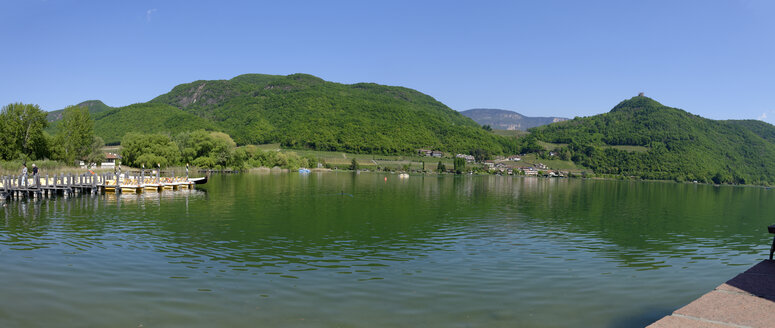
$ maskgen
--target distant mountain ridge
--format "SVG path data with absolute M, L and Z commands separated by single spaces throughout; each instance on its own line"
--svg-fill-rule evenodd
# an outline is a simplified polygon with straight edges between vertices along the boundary
M 471 109 L 459 112 L 463 115 L 470 118 L 481 125 L 488 125 L 494 129 L 499 130 L 518 130 L 525 131 L 530 128 L 568 120 L 567 118 L 557 117 L 528 117 L 514 111 L 499 109 L 476 108 L 478 109 Z

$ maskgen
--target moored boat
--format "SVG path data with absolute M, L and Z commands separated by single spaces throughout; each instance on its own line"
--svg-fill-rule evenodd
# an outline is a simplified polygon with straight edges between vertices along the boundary
M 189 182 L 193 182 L 195 184 L 203 184 L 207 183 L 208 179 L 208 176 L 204 176 L 206 177 L 194 178 L 189 178 L 188 180 Z

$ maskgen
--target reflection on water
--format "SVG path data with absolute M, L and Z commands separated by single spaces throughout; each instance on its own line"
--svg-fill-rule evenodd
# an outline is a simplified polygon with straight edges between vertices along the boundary
M 502 177 L 412 177 L 404 180 L 385 174 L 315 173 L 307 175 L 285 174 L 214 176 L 203 190 L 73 197 L 11 202 L 4 209 L 4 222 L 0 230 L 1 281 L 10 282 L 0 285 L 0 326 L 153 326 L 254 326 L 257 319 L 270 326 L 526 326 L 549 327 L 592 326 L 642 326 L 704 293 L 765 256 L 769 240 L 765 228 L 775 207 L 771 191 L 759 188 L 739 188 L 681 184 Z

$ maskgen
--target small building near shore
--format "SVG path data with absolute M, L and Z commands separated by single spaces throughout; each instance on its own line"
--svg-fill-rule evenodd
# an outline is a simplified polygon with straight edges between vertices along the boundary
M 432 151 L 431 150 L 423 149 L 418 149 L 418 155 L 422 156 L 426 156 L 430 157 L 432 153 Z
M 519 170 L 522 171 L 523 174 L 529 176 L 533 176 L 538 175 L 538 171 L 536 168 L 532 167 L 520 167 Z
M 115 153 L 108 152 L 106 153 L 105 154 L 105 159 L 101 164 L 100 162 L 100 166 L 105 167 L 112 167 L 116 166 L 117 162 L 121 160 L 121 156 Z
M 458 154 L 454 156 L 457 158 L 463 158 L 465 161 L 470 163 L 475 162 L 475 158 L 471 155 L 462 154 Z

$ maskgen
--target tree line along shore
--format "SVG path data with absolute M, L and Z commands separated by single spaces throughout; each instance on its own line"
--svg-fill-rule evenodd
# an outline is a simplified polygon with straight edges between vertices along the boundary
M 771 186 L 775 181 L 775 128 L 763 122 L 753 121 L 716 121 L 703 118 L 678 109 L 667 107 L 643 95 L 621 102 L 608 113 L 541 126 L 513 136 L 496 136 L 511 140 L 501 144 L 509 147 L 446 150 L 441 159 L 420 157 L 414 149 L 399 153 L 359 148 L 358 152 L 318 149 L 308 143 L 257 145 L 239 145 L 226 132 L 202 129 L 149 133 L 127 132 L 120 138 L 120 164 L 132 167 L 170 167 L 190 165 L 204 169 L 242 171 L 258 167 L 356 169 L 395 171 L 472 173 L 483 174 L 523 174 L 528 166 L 539 167 L 543 173 L 554 170 L 563 171 L 565 175 L 599 178 L 666 180 L 681 182 Z M 47 114 L 36 105 L 16 103 L 4 106 L 0 112 L 0 170 L 7 173 L 18 173 L 22 164 L 33 162 L 42 170 L 60 172 L 79 169 L 78 163 L 101 163 L 105 158 L 105 143 L 95 132 L 94 116 L 83 106 L 70 106 L 59 112 L 60 118 L 52 127 L 46 119 Z M 497 167 L 493 165 L 515 154 L 522 154 L 523 162 Z M 476 161 L 455 162 L 457 154 L 475 156 Z M 503 133 L 484 126 L 479 129 L 494 135 Z
M 219 170 L 243 170 L 262 167 L 278 167 L 287 169 L 310 168 L 351 169 L 428 172 L 488 173 L 485 164 L 474 165 L 456 161 L 450 154 L 440 159 L 408 155 L 358 154 L 307 149 L 290 150 L 281 148 L 279 144 L 238 146 L 229 134 L 217 131 L 195 130 L 176 133 L 146 133 L 128 132 L 121 138 L 120 147 L 106 147 L 120 153 L 120 165 L 135 167 L 181 167 L 189 164 L 197 168 Z M 106 159 L 105 144 L 101 138 L 95 134 L 95 121 L 84 106 L 69 106 L 63 110 L 52 135 L 47 130 L 46 112 L 36 105 L 15 103 L 3 107 L 0 113 L 0 169 L 5 173 L 17 173 L 24 163 L 35 163 L 41 170 L 59 172 L 77 171 L 81 169 L 78 163 L 100 163 Z M 490 150 L 482 149 L 472 149 L 480 163 L 498 155 Z

